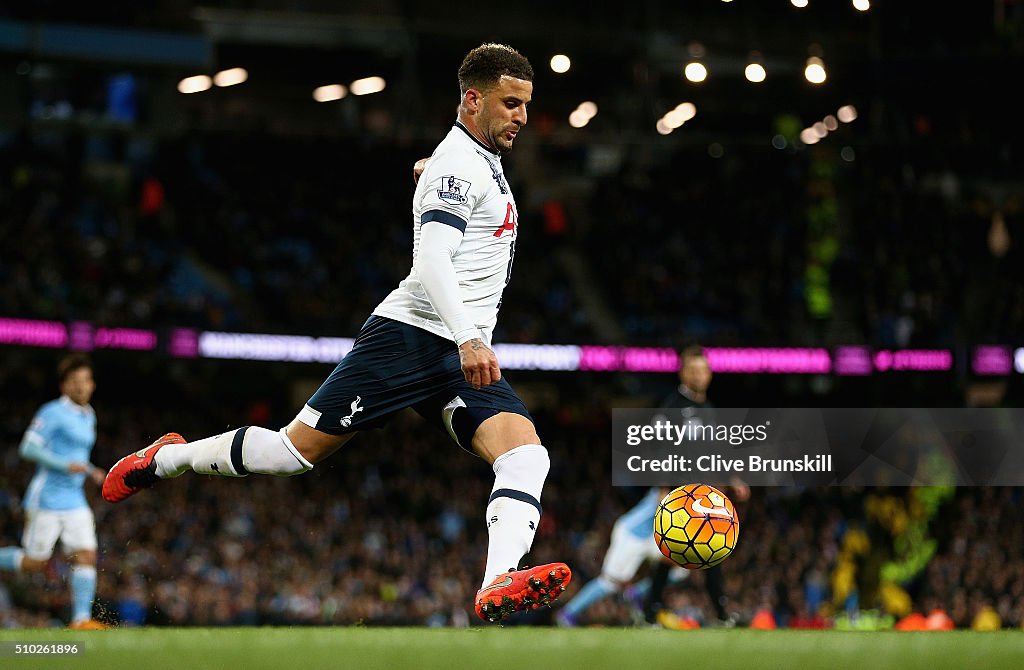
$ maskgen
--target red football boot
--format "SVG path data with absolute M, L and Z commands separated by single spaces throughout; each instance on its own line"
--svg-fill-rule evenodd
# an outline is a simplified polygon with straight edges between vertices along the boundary
M 122 501 L 143 489 L 151 486 L 160 479 L 156 474 L 155 454 L 164 446 L 171 444 L 183 444 L 187 442 L 182 436 L 176 433 L 168 433 L 141 450 L 120 459 L 107 474 L 102 487 L 102 497 L 107 501 L 113 503 Z
M 565 563 L 552 563 L 520 570 L 511 570 L 506 574 L 498 576 L 492 583 L 478 591 L 476 597 L 476 612 L 481 619 L 490 622 L 499 621 L 518 611 L 548 606 L 565 591 L 571 580 L 571 571 Z

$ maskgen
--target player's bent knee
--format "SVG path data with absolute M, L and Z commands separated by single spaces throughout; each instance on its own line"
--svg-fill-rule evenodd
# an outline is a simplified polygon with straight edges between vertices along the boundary
M 317 463 L 331 455 L 356 434 L 350 433 L 342 435 L 332 435 L 316 429 L 296 418 L 282 432 L 290 444 L 308 463 L 313 464 Z
M 547 449 L 542 445 L 537 443 L 521 445 L 520 449 L 531 451 L 531 461 L 535 471 L 545 479 L 550 470 L 550 457 Z
M 78 565 L 85 565 L 92 566 L 96 565 L 97 559 L 97 555 L 95 550 L 81 549 L 69 553 L 67 557 L 69 562 Z
M 472 434 L 472 445 L 473 451 L 491 463 L 499 457 L 515 448 L 526 445 L 536 445 L 542 449 L 540 439 L 532 421 L 524 416 L 510 412 L 498 412 L 479 423 Z

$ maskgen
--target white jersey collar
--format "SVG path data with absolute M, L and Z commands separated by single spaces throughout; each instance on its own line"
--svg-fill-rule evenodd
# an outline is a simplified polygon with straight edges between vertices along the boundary
M 500 154 L 496 152 L 478 139 L 459 121 L 456 121 L 454 126 L 460 129 L 475 143 L 486 151 L 495 158 L 500 159 Z

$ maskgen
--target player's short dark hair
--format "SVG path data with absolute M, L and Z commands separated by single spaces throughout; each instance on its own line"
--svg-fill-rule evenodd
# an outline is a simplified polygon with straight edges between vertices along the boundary
M 503 75 L 532 82 L 534 75 L 533 69 L 527 58 L 510 46 L 494 43 L 485 43 L 471 50 L 464 58 L 458 71 L 460 91 L 463 95 L 470 88 L 485 91 L 497 84 Z
M 92 369 L 91 360 L 85 354 L 75 353 L 66 356 L 59 361 L 57 368 L 57 377 L 60 384 L 64 383 L 71 374 L 80 369 L 85 368 Z

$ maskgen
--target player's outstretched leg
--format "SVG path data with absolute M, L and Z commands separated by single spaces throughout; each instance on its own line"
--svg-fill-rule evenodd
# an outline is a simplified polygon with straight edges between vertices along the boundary
M 520 570 L 511 570 L 477 592 L 476 601 L 476 612 L 480 618 L 490 622 L 499 621 L 517 611 L 537 608 L 548 605 L 565 591 L 571 580 L 571 571 L 565 563 L 552 563 Z
M 275 431 L 253 426 L 247 426 L 216 436 L 188 443 L 178 433 L 169 433 L 146 448 L 120 459 L 109 472 L 103 486 L 102 495 L 109 502 L 119 502 L 160 480 L 176 477 L 189 470 L 202 474 L 239 477 L 254 473 L 288 476 L 303 473 L 314 467 L 292 443 L 285 429 Z
M 119 502 L 156 483 L 160 478 L 156 473 L 156 466 L 154 459 L 159 450 L 171 444 L 185 444 L 186 440 L 181 435 L 172 432 L 164 435 L 143 449 L 128 455 L 117 461 L 107 474 L 102 487 L 102 497 L 109 502 Z

